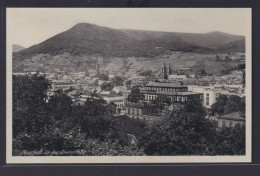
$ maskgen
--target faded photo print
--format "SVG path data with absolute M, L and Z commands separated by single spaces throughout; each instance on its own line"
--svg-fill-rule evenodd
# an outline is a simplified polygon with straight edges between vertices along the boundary
M 116 8 L 7 8 L 7 92 L 7 154 L 10 162 L 106 162 L 120 163 L 126 162 L 251 162 L 251 16 L 251 9 L 221 8 L 205 9 L 189 8 L 142 8 L 138 9 Z

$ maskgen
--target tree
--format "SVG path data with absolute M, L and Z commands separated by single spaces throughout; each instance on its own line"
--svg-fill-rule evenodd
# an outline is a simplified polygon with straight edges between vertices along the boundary
M 132 82 L 132 80 L 127 80 L 126 83 L 127 86 L 130 86 Z
M 225 57 L 225 61 L 231 61 L 231 59 L 227 54 Z
M 71 117 L 72 105 L 72 99 L 67 95 L 62 92 L 62 90 L 57 90 L 54 95 L 50 97 L 48 105 L 48 109 L 49 109 L 50 116 L 53 116 L 55 120 L 67 119 Z
M 19 133 L 24 132 L 39 131 L 43 127 L 45 123 L 48 123 L 50 119 L 46 117 L 46 106 L 47 92 L 51 85 L 49 81 L 44 77 L 37 74 L 31 76 L 27 75 L 28 76 L 13 76 L 13 89 L 12 93 L 13 97 L 13 136 L 15 136 Z
M 156 124 L 146 133 L 141 138 L 138 146 L 144 149 L 145 154 L 150 155 L 206 155 L 214 155 L 214 142 L 216 138 L 216 134 L 215 125 L 211 121 L 207 119 L 200 113 L 182 111 L 174 111 L 169 117 L 164 119 Z
M 218 56 L 220 55 L 216 55 L 215 59 L 217 62 L 221 61 L 220 57 Z
M 123 86 L 124 79 L 123 78 L 119 76 L 115 76 L 112 81 L 113 82 L 115 86 Z
M 221 95 L 217 98 L 216 103 L 213 104 L 211 110 L 212 115 L 216 114 L 214 113 L 220 114 L 224 114 L 225 106 L 228 99 L 229 98 L 225 95 Z
M 144 98 L 145 98 L 143 94 L 140 93 L 140 89 L 137 87 L 133 87 L 131 90 L 131 92 L 128 96 L 128 100 L 131 102 L 135 103 L 139 101 L 144 100 Z
M 164 105 L 168 105 L 168 107 L 171 103 L 171 99 L 166 95 L 158 95 L 154 101 L 152 102 L 158 105 L 160 109 L 162 109 L 166 106 Z
M 244 155 L 245 153 L 245 127 L 244 125 L 240 127 L 230 128 L 225 128 L 218 132 L 217 136 L 216 145 L 216 154 L 219 155 Z
M 231 95 L 230 97 L 229 95 L 228 101 L 227 101 L 225 106 L 224 109 L 224 113 L 226 114 L 234 112 L 237 112 L 244 111 L 245 107 L 244 109 L 243 105 L 241 105 L 241 99 L 240 97 L 235 95 Z
M 100 85 L 101 90 L 110 91 L 114 88 L 114 84 L 110 82 L 105 82 Z
M 103 115 L 106 111 L 105 104 L 106 106 L 106 100 L 105 100 L 101 97 L 102 98 L 94 97 L 89 97 L 91 98 L 87 98 L 87 99 L 84 106 L 87 115 L 94 116 Z
M 108 81 L 109 79 L 108 75 L 104 73 L 100 74 L 98 76 L 100 80 Z
M 202 105 L 202 101 L 200 100 L 189 100 L 185 102 L 184 110 L 187 112 L 202 113 L 200 114 L 205 115 L 206 111 L 204 107 Z

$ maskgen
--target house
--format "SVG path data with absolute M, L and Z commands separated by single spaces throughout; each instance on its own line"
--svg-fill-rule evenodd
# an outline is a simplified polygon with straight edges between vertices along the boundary
M 74 81 L 68 81 L 58 80 L 54 80 L 56 81 L 52 81 L 52 89 L 55 90 L 61 89 L 63 90 L 67 90 L 71 88 L 75 88 L 76 86 L 76 82 Z
M 121 92 L 122 93 L 128 89 L 124 86 L 116 86 L 111 90 L 113 91 L 117 94 Z
M 125 114 L 129 117 L 133 119 L 149 121 L 155 121 L 159 119 L 160 119 L 160 115 L 158 113 L 158 108 L 155 107 L 155 105 L 149 104 L 144 102 L 140 102 L 134 103 L 129 102 L 125 105 L 126 107 Z
M 241 116 L 239 112 L 234 112 L 232 113 L 223 115 L 216 118 L 218 123 L 218 128 L 231 128 L 240 127 L 245 124 L 245 118 Z
M 182 80 L 186 80 L 187 79 L 186 75 L 169 75 L 168 78 L 170 80 L 176 80 L 174 79 Z
M 124 98 L 123 96 L 107 95 L 103 95 L 103 99 L 110 103 L 110 102 L 114 102 L 112 103 L 116 104 L 117 108 L 116 106 L 116 111 L 117 113 L 121 113 L 121 112 L 125 107 L 124 102 Z

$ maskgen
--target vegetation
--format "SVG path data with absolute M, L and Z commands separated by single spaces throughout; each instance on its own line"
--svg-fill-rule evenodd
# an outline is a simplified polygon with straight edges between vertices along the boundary
M 162 109 L 166 106 L 164 105 L 168 105 L 168 107 L 171 103 L 171 99 L 165 95 L 158 95 L 157 98 L 152 102 L 157 105 L 158 105 L 159 109 Z
M 210 120 L 205 118 L 206 114 L 202 107 L 195 103 L 194 104 L 190 103 L 182 110 L 172 112 L 170 116 L 157 123 L 150 128 L 141 138 L 139 143 L 139 147 L 143 148 L 145 154 L 150 155 L 219 155 L 245 155 L 245 130 L 244 126 L 240 128 L 230 129 L 227 128 L 219 131 L 216 130 L 216 126 L 214 122 Z
M 104 73 L 100 74 L 98 76 L 100 80 L 108 81 L 109 79 L 108 75 Z
M 126 145 L 125 133 L 128 128 L 127 133 L 132 133 L 131 126 L 134 123 L 137 129 L 139 122 L 131 122 L 132 119 L 128 119 L 130 126 L 124 124 L 124 130 L 119 124 L 126 120 L 115 118 L 107 112 L 105 100 L 94 95 L 86 100 L 85 105 L 74 105 L 70 97 L 65 94 L 60 90 L 56 91 L 52 96 L 47 99 L 47 91 L 51 84 L 42 76 L 34 75 L 32 76 L 13 76 L 13 150 L 13 155 L 143 155 L 143 151 L 135 147 Z M 139 128 L 143 128 L 140 123 Z
M 123 78 L 119 76 L 115 76 L 112 81 L 113 82 L 115 86 L 123 86 L 124 80 Z
M 100 85 L 101 90 L 107 91 L 111 91 L 114 87 L 114 84 L 111 82 L 105 82 Z
M 131 90 L 131 92 L 128 96 L 128 101 L 133 102 L 131 103 L 135 103 L 139 101 L 144 100 L 144 95 L 142 94 L 140 94 L 140 89 L 137 87 L 133 87 Z
M 73 103 L 70 97 L 65 94 L 60 90 L 56 91 L 53 96 L 47 97 L 47 92 L 50 87 L 50 83 L 42 76 L 34 75 L 32 76 L 13 76 L 13 155 L 79 155 L 83 156 L 87 155 L 92 156 L 109 155 L 113 156 L 118 155 L 245 155 L 245 126 L 228 129 L 228 128 L 217 131 L 215 123 L 210 120 L 205 118 L 206 112 L 200 103 L 194 102 L 186 102 L 185 107 L 179 110 L 173 111 L 168 117 L 156 122 L 150 127 L 143 122 L 123 116 L 115 118 L 108 111 L 106 107 L 106 101 L 94 94 L 87 99 L 83 105 L 77 105 Z M 219 97 L 216 110 L 224 113 L 239 109 L 243 106 L 244 100 L 236 97 Z M 134 87 L 131 92 L 129 99 L 134 102 L 144 99 L 141 95 L 139 87 Z M 134 134 L 138 140 L 138 146 L 129 145 L 127 139 L 127 134 Z M 167 102 L 168 100 L 164 97 L 159 97 L 158 102 Z M 224 108 L 221 103 L 225 104 Z
M 217 99 L 216 103 L 213 104 L 211 110 L 212 114 L 214 115 L 216 113 L 220 115 L 224 114 L 228 114 L 234 112 L 238 112 L 245 113 L 245 97 L 241 98 L 239 96 L 233 95 L 232 95 L 228 97 L 225 95 L 220 95 Z

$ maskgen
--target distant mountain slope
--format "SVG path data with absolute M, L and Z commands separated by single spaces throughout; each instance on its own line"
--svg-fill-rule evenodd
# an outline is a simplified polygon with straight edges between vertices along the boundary
M 25 49 L 25 47 L 15 44 L 13 44 L 12 47 L 12 52 L 17 52 L 21 50 Z
M 202 34 L 180 33 L 166 32 L 143 31 L 137 30 L 118 30 L 86 23 L 80 23 L 70 29 L 55 36 L 37 45 L 35 45 L 27 49 L 21 51 L 14 54 L 14 58 L 23 58 L 30 57 L 37 54 L 47 54 L 55 55 L 67 52 L 73 55 L 93 55 L 121 57 L 129 57 L 133 56 L 142 57 L 150 57 L 158 55 L 170 50 L 174 51 L 193 52 L 205 53 L 216 52 L 222 52 L 221 47 L 229 43 L 239 41 L 243 42 L 244 37 L 217 32 Z
M 242 39 L 240 40 L 239 40 L 227 43 L 227 44 L 222 45 L 217 48 L 217 51 L 222 52 L 245 52 L 245 41 L 246 40 Z
M 133 30 L 129 30 L 125 29 L 127 30 L 121 30 L 125 32 L 126 32 L 132 36 L 133 37 L 137 37 L 143 40 L 152 39 L 159 40 L 157 39 L 171 40 L 175 39 L 184 42 L 191 44 L 189 45 L 200 46 L 205 47 L 213 49 L 225 44 L 239 40 L 244 40 L 244 36 L 233 35 L 221 32 L 211 32 L 203 34 L 193 33 L 187 33 L 167 32 L 157 32 L 149 31 Z

